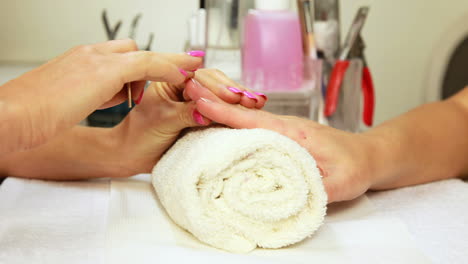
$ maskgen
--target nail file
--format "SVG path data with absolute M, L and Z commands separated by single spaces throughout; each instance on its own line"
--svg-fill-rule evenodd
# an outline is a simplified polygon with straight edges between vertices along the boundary
M 127 83 L 127 87 L 128 101 L 128 108 L 132 108 L 132 100 L 131 87 L 131 83 Z

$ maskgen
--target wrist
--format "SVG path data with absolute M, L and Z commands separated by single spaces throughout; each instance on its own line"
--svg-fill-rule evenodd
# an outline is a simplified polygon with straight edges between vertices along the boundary
M 393 182 L 395 178 L 399 173 L 397 172 L 400 168 L 396 159 L 399 152 L 399 144 L 397 140 L 393 140 L 390 136 L 380 132 L 371 130 L 363 134 L 366 138 L 368 153 L 372 153 L 368 156 L 370 165 L 369 166 L 370 171 L 369 178 L 370 189 L 375 190 L 386 189 L 390 188 L 389 183 Z
M 89 137 L 84 141 L 94 145 L 91 149 L 94 150 L 87 153 L 85 159 L 84 164 L 89 164 L 90 166 L 87 173 L 93 178 L 108 177 L 115 178 L 119 178 L 132 176 L 139 173 L 133 167 L 129 165 L 127 151 L 124 144 L 125 137 L 120 130 L 113 128 L 88 128 L 82 127 L 82 131 L 76 133 L 83 137 Z M 85 152 L 91 148 L 88 147 L 84 147 Z
M 163 153 L 153 153 L 159 149 L 157 145 L 158 143 L 154 135 L 148 135 L 148 129 L 144 123 L 133 115 L 132 110 L 128 115 L 120 124 L 111 129 L 112 137 L 116 139 L 116 145 L 113 151 L 114 155 L 119 162 L 119 164 L 130 171 L 131 171 L 131 175 L 142 173 L 150 173 L 152 169 Z M 128 175 L 124 175 L 121 177 L 130 176 Z

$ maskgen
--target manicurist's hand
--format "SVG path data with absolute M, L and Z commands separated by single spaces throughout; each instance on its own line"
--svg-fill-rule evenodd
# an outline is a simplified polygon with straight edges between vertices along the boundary
M 117 40 L 91 45 L 85 45 L 74 48 L 34 70 L 27 73 L 1 86 L 0 93 L 0 154 L 21 150 L 25 150 L 44 143 L 64 130 L 72 127 L 96 109 L 109 107 L 121 103 L 127 99 L 126 83 L 131 83 L 133 100 L 137 100 L 143 90 L 146 80 L 176 84 L 181 84 L 188 78 L 194 76 L 192 72 L 201 66 L 202 61 L 198 54 L 164 54 L 138 50 L 134 40 Z
M 264 103 L 265 98 L 244 102 L 243 96 L 233 93 L 223 93 L 226 86 L 232 85 L 232 81 L 226 79 L 215 70 L 200 70 L 204 78 L 212 78 L 210 82 L 188 79 L 183 83 L 175 85 L 164 82 L 153 82 L 136 101 L 138 104 L 120 124 L 113 128 L 99 128 L 76 126 L 55 137 L 42 145 L 27 151 L 13 153 L 0 158 L 0 175 L 42 179 L 65 180 L 104 177 L 126 177 L 141 173 L 149 173 L 162 155 L 173 143 L 184 128 L 209 125 L 211 121 L 200 114 L 195 108 L 195 102 L 189 98 L 198 98 L 210 92 L 210 98 L 219 102 L 227 101 L 232 104 L 239 104 L 244 103 L 255 108 L 257 102 Z M 210 91 L 218 92 L 218 96 Z

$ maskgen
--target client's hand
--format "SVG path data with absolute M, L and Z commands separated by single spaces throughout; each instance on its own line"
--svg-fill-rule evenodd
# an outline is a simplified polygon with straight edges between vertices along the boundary
M 267 98 L 263 93 L 255 92 L 240 84 L 232 80 L 219 70 L 213 69 L 201 69 L 195 72 L 194 85 L 189 85 L 184 92 L 184 98 L 187 99 L 196 100 L 203 96 L 207 96 L 216 101 L 222 101 L 233 104 L 239 104 L 249 108 L 263 108 L 267 100 Z M 201 86 L 208 89 L 192 89 Z
M 319 168 L 324 178 L 325 187 L 329 197 L 329 203 L 333 202 L 352 199 L 364 193 L 371 186 L 373 179 L 373 161 L 378 158 L 374 155 L 375 140 L 368 136 L 361 134 L 352 134 L 322 125 L 312 121 L 296 117 L 275 115 L 268 112 L 231 105 L 213 100 L 213 95 L 205 90 L 205 95 L 196 102 L 196 107 L 198 111 L 208 118 L 219 123 L 235 128 L 263 128 L 278 132 L 294 140 L 308 150 L 316 160 Z

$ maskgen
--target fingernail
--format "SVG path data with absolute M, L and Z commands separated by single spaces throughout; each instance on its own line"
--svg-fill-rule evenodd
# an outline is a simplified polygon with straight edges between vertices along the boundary
M 138 97 L 136 101 L 135 99 L 135 104 L 137 104 L 137 105 L 141 103 L 142 98 L 144 94 L 144 90 L 142 90 L 142 91 Z
M 264 98 L 266 100 L 268 100 L 268 98 L 265 94 L 258 92 L 254 92 L 255 94 L 260 96 Z
M 238 94 L 242 94 L 243 92 L 237 88 L 235 87 L 227 87 L 228 90 L 234 93 Z
M 193 117 L 197 124 L 201 125 L 205 125 L 205 122 L 202 115 L 196 110 L 194 110 L 193 113 Z
M 185 76 L 186 78 L 188 75 L 188 74 L 185 70 L 181 69 L 179 69 L 179 72 Z
M 247 91 L 244 91 L 243 94 L 248 97 L 248 98 L 253 99 L 256 101 L 257 101 L 259 100 L 255 97 L 256 96 L 251 93 Z
M 195 50 L 187 52 L 188 55 L 195 57 L 203 57 L 205 56 L 205 52 L 201 50 Z
M 201 100 L 207 103 L 212 103 L 212 101 L 208 99 L 201 97 L 200 96 L 200 100 Z
M 197 81 L 195 79 L 191 78 L 190 81 L 193 82 L 196 87 L 201 87 L 201 84 Z

